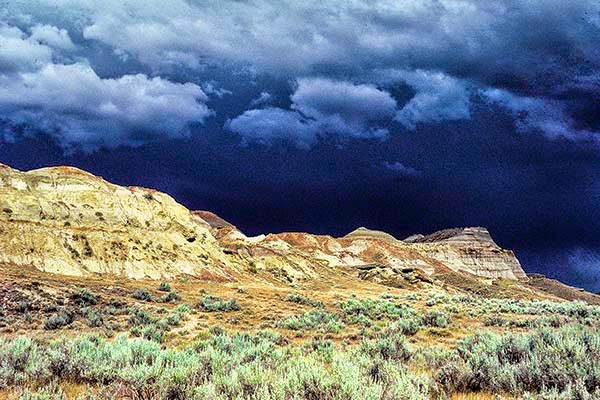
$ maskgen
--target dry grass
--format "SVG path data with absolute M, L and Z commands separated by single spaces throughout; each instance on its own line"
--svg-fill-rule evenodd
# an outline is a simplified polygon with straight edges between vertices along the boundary
M 497 400 L 500 398 L 494 394 L 486 393 L 458 393 L 451 396 L 450 400 Z M 502 399 L 507 400 L 513 399 L 509 397 L 503 396 Z
M 164 308 L 168 314 L 180 304 L 195 305 L 203 295 L 212 295 L 227 299 L 236 298 L 241 307 L 241 311 L 225 312 L 211 312 L 195 311 L 179 326 L 173 328 L 165 337 L 168 344 L 179 347 L 190 343 L 198 337 L 206 336 L 211 326 L 218 325 L 230 332 L 253 331 L 267 327 L 274 328 L 292 337 L 293 342 L 300 342 L 312 338 L 312 334 L 284 331 L 275 327 L 275 321 L 310 310 L 310 306 L 284 301 L 289 293 L 301 293 L 313 299 L 324 303 L 328 311 L 337 312 L 337 303 L 355 298 L 373 298 L 385 293 L 402 298 L 416 291 L 426 298 L 426 291 L 422 289 L 408 290 L 388 287 L 360 280 L 349 274 L 326 275 L 324 279 L 311 280 L 295 287 L 274 284 L 257 279 L 247 282 L 224 283 L 207 281 L 192 277 L 185 277 L 171 281 L 171 286 L 181 295 L 181 300 L 173 303 L 145 303 L 132 298 L 131 293 L 138 289 L 145 289 L 157 295 L 165 294 L 157 290 L 160 282 L 148 280 L 140 281 L 103 276 L 81 278 L 55 275 L 41 272 L 36 269 L 2 265 L 0 269 L 0 292 L 5 294 L 0 300 L 7 310 L 11 300 L 14 304 L 20 295 L 32 298 L 51 301 L 83 287 L 89 289 L 100 296 L 100 306 L 104 306 L 113 299 L 155 313 Z M 431 328 L 420 331 L 411 340 L 414 344 L 451 347 L 459 340 L 477 331 L 486 330 L 497 332 L 518 331 L 514 328 L 484 326 L 480 318 L 462 314 L 453 317 L 452 327 L 444 328 Z M 66 328 L 55 331 L 43 330 L 43 321 L 51 314 L 40 311 L 38 315 L 34 315 L 30 323 L 20 323 L 0 329 L 0 334 L 8 338 L 22 333 L 46 340 L 56 337 L 74 337 L 85 331 L 98 331 L 98 328 L 89 328 L 83 321 L 78 320 Z M 356 327 L 348 326 L 339 334 L 329 334 L 328 338 L 336 342 L 359 340 Z M 127 315 L 112 317 L 127 332 Z M 418 309 L 429 309 L 423 300 L 411 303 Z M 502 291 L 513 288 L 516 284 L 501 283 Z

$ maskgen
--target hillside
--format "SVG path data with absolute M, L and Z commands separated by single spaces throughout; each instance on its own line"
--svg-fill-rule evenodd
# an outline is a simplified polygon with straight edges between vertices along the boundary
M 499 248 L 484 228 L 469 228 L 432 234 L 414 242 L 403 242 L 386 233 L 361 228 L 341 238 L 300 233 L 285 233 L 249 238 L 223 219 L 207 211 L 189 211 L 166 194 L 143 188 L 118 186 L 75 168 L 65 167 L 45 168 L 24 173 L 3 165 L 0 169 L 0 235 L 0 261 L 20 265 L 30 265 L 44 271 L 75 276 L 87 276 L 93 274 L 109 274 L 131 278 L 171 278 L 182 274 L 222 280 L 242 279 L 250 263 L 263 270 L 279 270 L 285 278 L 294 281 L 318 277 L 327 268 L 353 268 L 362 270 L 373 265 L 387 275 L 400 273 L 404 270 L 418 269 L 430 275 L 441 269 L 460 271 L 487 278 L 527 279 L 518 261 L 512 252 Z

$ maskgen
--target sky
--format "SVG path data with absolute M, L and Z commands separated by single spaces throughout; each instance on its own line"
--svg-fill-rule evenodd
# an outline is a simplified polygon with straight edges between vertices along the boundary
M 77 166 L 119 184 L 152 187 L 168 193 L 189 208 L 213 210 L 249 235 L 267 232 L 300 231 L 341 236 L 359 226 L 385 230 L 399 238 L 459 226 L 486 226 L 500 246 L 513 249 L 527 272 L 537 272 L 592 291 L 600 291 L 600 17 L 600 3 L 593 0 L 329 0 L 168 0 L 0 0 L 0 162 L 22 169 L 64 164 Z

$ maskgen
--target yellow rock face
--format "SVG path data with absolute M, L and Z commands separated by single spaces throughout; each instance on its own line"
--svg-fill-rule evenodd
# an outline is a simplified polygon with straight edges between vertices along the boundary
M 157 278 L 185 274 L 230 280 L 235 271 L 210 232 L 208 224 L 165 194 L 142 188 L 127 188 L 111 184 L 98 177 L 77 169 L 68 167 L 46 168 L 23 173 L 2 165 L 0 169 L 0 261 L 33 266 L 45 271 L 80 276 L 95 273 L 111 273 L 133 278 Z

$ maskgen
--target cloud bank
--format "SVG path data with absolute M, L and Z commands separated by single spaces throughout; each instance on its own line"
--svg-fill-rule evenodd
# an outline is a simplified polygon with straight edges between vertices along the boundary
M 210 68 L 226 68 L 240 73 L 231 79 L 246 79 L 251 87 L 255 76 L 267 75 L 299 82 L 304 77 L 322 76 L 327 81 L 359 82 L 364 85 L 379 85 L 382 71 L 388 71 L 387 84 L 393 86 L 403 82 L 415 90 L 414 97 L 397 112 L 394 120 L 408 129 L 418 129 L 418 125 L 470 118 L 470 97 L 482 90 L 505 94 L 502 101 L 490 98 L 494 104 L 528 116 L 517 121 L 521 129 L 539 131 L 551 137 L 560 136 L 575 140 L 599 134 L 600 126 L 597 116 L 600 87 L 597 72 L 600 68 L 600 2 L 589 0 L 530 0 L 500 0 L 492 3 L 475 0 L 412 0 L 400 2 L 388 0 L 334 0 L 297 2 L 293 0 L 214 1 L 178 0 L 132 0 L 95 2 L 76 0 L 33 0 L 25 2 L 9 2 L 0 14 L 0 74 L 34 71 L 48 64 L 88 63 L 93 70 L 115 64 L 114 70 L 164 77 L 205 87 L 193 76 Z M 335 122 L 331 112 L 317 116 L 305 115 L 297 108 L 287 118 L 318 127 L 299 129 L 300 141 L 305 142 L 306 131 L 340 130 L 346 134 L 373 133 L 365 124 L 341 112 Z M 529 99 L 530 105 L 517 110 L 514 99 Z M 261 116 L 265 126 L 266 111 L 248 114 Z M 272 135 L 272 130 L 261 135 Z

